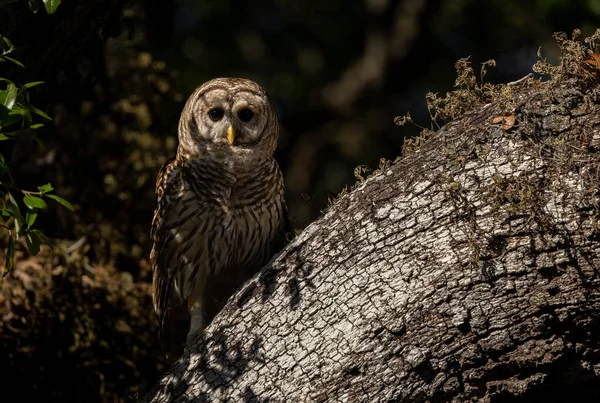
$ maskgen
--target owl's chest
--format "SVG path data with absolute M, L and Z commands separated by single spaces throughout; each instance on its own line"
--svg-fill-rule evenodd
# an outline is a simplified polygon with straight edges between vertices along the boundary
M 182 176 L 180 199 L 181 203 L 175 203 L 182 212 L 176 216 L 188 218 L 183 224 L 189 234 L 187 238 L 195 244 L 189 251 L 205 250 L 210 254 L 211 260 L 218 267 L 244 266 L 264 260 L 262 255 L 270 253 L 270 246 L 281 219 L 281 202 L 267 180 L 267 175 L 258 175 L 251 178 L 238 177 L 232 170 L 192 170 Z M 220 174 L 207 176 L 210 172 Z
M 269 246 L 273 237 L 274 217 L 269 211 L 269 203 L 264 203 L 239 206 L 234 203 L 224 204 L 221 210 L 221 222 L 217 231 L 217 238 L 222 239 L 222 243 L 214 246 L 213 255 L 224 268 L 235 268 L 243 270 L 250 269 L 256 265 L 262 266 L 265 255 L 270 250 Z
M 213 222 L 212 233 L 199 235 L 203 237 L 209 236 L 208 242 L 215 248 L 227 250 L 225 255 L 237 260 L 250 259 L 250 251 L 264 248 L 265 244 L 269 242 L 271 233 L 275 224 L 273 220 L 277 219 L 274 207 L 275 202 L 268 197 L 255 194 L 253 198 L 247 197 L 238 197 L 234 191 L 228 191 L 208 197 L 197 198 L 196 210 L 202 212 L 198 217 L 196 225 L 202 227 L 202 221 L 209 220 Z
M 251 238 L 260 237 L 260 233 L 265 233 L 271 219 L 271 215 L 268 207 L 271 202 L 267 200 L 258 200 L 252 203 L 241 203 L 235 199 L 230 199 L 219 204 L 219 215 L 222 217 L 223 229 L 233 237 L 237 237 L 240 241 L 244 241 L 244 238 Z

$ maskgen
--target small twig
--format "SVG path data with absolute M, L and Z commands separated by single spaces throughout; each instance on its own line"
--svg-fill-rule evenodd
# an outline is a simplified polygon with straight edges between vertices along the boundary
M 509 86 L 516 85 L 534 76 L 533 73 L 529 73 L 529 74 L 517 80 L 506 84 L 507 85 Z
M 22 193 L 26 195 L 35 195 L 42 196 L 46 194 L 45 192 L 33 191 L 31 191 L 20 189 L 11 184 L 9 184 L 4 182 L 0 182 L 0 185 L 4 186 L 11 189 Z M 11 179 L 12 181 L 12 176 Z
M 70 254 L 77 249 L 83 245 L 87 239 L 88 238 L 84 235 L 77 241 L 73 244 L 68 247 L 66 251 L 67 254 Z

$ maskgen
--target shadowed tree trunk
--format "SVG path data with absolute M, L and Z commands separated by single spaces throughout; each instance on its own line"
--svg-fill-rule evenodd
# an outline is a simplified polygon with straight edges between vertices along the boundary
M 584 78 L 562 76 L 543 83 L 532 79 L 496 88 L 491 101 L 452 121 L 396 163 L 375 174 L 340 199 L 229 301 L 190 352 L 172 367 L 147 398 L 151 402 L 225 401 L 515 401 L 542 398 L 548 401 L 596 401 L 600 395 L 600 278 L 598 274 L 600 245 L 598 231 L 600 119 L 597 85 L 588 72 Z M 470 93 L 455 91 L 464 101 Z

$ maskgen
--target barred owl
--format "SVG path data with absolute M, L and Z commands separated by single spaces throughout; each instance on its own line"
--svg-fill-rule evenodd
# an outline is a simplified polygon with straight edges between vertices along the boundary
M 165 163 L 158 175 L 156 187 L 157 203 L 152 224 L 151 235 L 153 246 L 150 257 L 153 274 L 153 303 L 158 319 L 164 348 L 171 359 L 177 358 L 205 327 L 239 286 L 261 268 L 277 252 L 285 245 L 288 233 L 292 232 L 284 197 L 284 186 L 281 172 L 273 156 L 278 141 L 279 127 L 274 107 L 264 89 L 253 81 L 236 78 L 219 78 L 207 82 L 196 89 L 187 101 L 181 114 L 178 130 L 179 141 L 176 156 Z

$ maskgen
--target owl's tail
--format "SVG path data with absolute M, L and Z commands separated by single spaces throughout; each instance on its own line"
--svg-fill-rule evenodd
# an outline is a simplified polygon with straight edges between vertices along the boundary
M 171 310 L 165 317 L 160 332 L 162 348 L 165 355 L 169 363 L 173 363 L 179 359 L 183 354 L 187 336 L 190 325 L 190 317 L 186 310 L 182 309 L 179 309 L 175 311 Z

